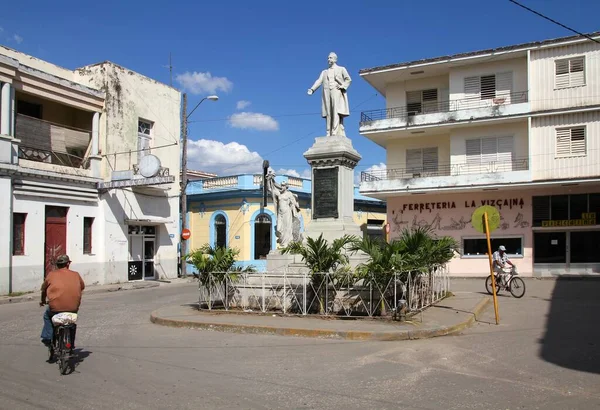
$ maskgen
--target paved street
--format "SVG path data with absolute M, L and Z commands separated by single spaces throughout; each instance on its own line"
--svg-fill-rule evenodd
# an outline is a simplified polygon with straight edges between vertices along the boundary
M 551 281 L 527 280 L 527 295 L 520 300 L 505 296 L 499 298 L 501 326 L 493 325 L 493 309 L 488 309 L 482 320 L 462 335 L 425 340 L 394 342 L 356 342 L 223 333 L 164 327 L 151 324 L 148 319 L 151 311 L 163 306 L 195 302 L 196 284 L 163 285 L 159 288 L 90 295 L 84 297 L 76 342 L 82 359 L 73 375 L 59 376 L 58 365 L 46 363 L 46 351 L 39 342 L 42 309 L 32 302 L 0 306 L 0 408 L 15 409 L 51 408 L 108 409 L 188 408 L 199 409 L 271 408 L 312 409 L 360 408 L 395 409 L 600 409 L 600 355 L 597 313 L 600 309 L 600 281 Z M 455 280 L 453 291 L 483 292 L 483 280 Z

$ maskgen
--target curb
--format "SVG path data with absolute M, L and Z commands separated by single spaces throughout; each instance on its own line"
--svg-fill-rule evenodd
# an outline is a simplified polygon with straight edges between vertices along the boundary
M 406 330 L 393 332 L 372 332 L 350 331 L 341 331 L 322 329 L 282 328 L 258 325 L 246 325 L 222 323 L 211 323 L 170 319 L 158 316 L 157 311 L 151 312 L 150 321 L 155 324 L 169 327 L 194 329 L 247 334 L 260 334 L 315 338 L 370 341 L 394 341 L 424 339 L 455 334 L 471 326 L 478 318 L 491 301 L 488 297 L 483 297 L 472 310 L 468 319 L 454 325 L 424 330 Z
M 84 289 L 83 295 L 91 295 L 95 294 L 121 291 L 125 291 L 143 289 L 148 289 L 158 287 L 161 285 L 157 282 L 149 282 L 143 285 L 132 284 L 131 286 L 126 286 L 130 284 L 123 285 L 109 288 L 99 289 L 95 289 L 92 287 Z M 0 299 L 0 305 L 13 304 L 27 302 L 34 302 L 39 301 L 40 297 L 39 292 L 20 296 L 16 296 L 16 297 Z

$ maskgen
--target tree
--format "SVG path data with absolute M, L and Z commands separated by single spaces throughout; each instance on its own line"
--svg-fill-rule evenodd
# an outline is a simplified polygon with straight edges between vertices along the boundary
M 320 307 L 320 312 L 324 314 L 323 295 L 331 281 L 335 279 L 333 275 L 328 275 L 346 267 L 349 263 L 349 258 L 346 251 L 346 247 L 355 240 L 355 237 L 348 235 L 342 237 L 334 240 L 329 244 L 322 234 L 316 239 L 308 237 L 305 244 L 301 242 L 293 242 L 281 250 L 282 254 L 286 253 L 300 255 L 310 271 L 313 289 L 318 289 L 318 295 Z

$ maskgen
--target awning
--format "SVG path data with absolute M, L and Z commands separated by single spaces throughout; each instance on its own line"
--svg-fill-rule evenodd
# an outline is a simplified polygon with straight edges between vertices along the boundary
M 173 223 L 173 220 L 168 218 L 154 217 L 147 217 L 149 218 L 133 219 L 125 218 L 125 224 L 130 225 L 135 225 L 152 226 L 164 224 L 169 224 Z

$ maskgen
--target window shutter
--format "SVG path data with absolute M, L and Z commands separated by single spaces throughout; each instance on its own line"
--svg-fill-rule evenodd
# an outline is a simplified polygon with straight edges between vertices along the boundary
M 480 92 L 480 76 L 474 76 L 472 77 L 466 77 L 464 80 L 464 88 L 465 98 L 479 98 Z
M 586 153 L 585 128 L 586 127 L 578 127 L 576 128 L 572 128 L 570 131 L 571 154 L 576 155 L 585 155 Z
M 481 139 L 477 138 L 478 139 L 472 139 L 466 140 L 466 146 L 467 164 L 470 169 L 470 165 L 476 165 L 478 166 L 481 162 Z
M 481 99 L 492 99 L 496 97 L 496 75 L 490 75 L 486 76 L 481 76 Z
M 556 129 L 556 157 L 565 156 L 569 156 L 570 154 L 571 130 L 567 128 L 565 129 Z
M 407 149 L 406 152 L 406 163 L 407 173 L 411 174 L 414 173 L 418 173 L 422 171 L 423 165 L 423 155 L 422 149 Z
M 422 113 L 422 91 L 411 91 L 406 93 L 407 103 L 407 111 L 409 115 L 413 114 Z
M 440 111 L 437 109 L 438 101 L 438 89 L 430 89 L 428 90 L 423 90 L 422 93 L 423 108 L 423 112 L 427 113 L 428 112 L 435 112 Z
M 481 138 L 481 163 L 488 163 L 493 162 L 497 160 L 497 138 L 493 137 Z
M 576 58 L 569 60 L 570 68 L 569 66 L 570 76 L 570 86 L 574 87 L 577 86 L 581 86 L 585 85 L 584 59 L 583 57 L 579 57 L 581 58 Z
M 569 86 L 569 64 L 568 60 L 557 60 L 555 63 L 556 85 L 556 88 L 564 88 Z
M 422 152 L 423 162 L 423 167 L 425 172 L 438 172 L 438 147 L 433 147 L 431 148 L 424 148 Z
M 513 136 L 506 136 L 502 137 L 498 137 L 497 140 L 498 149 L 497 158 L 499 167 L 498 170 L 506 172 L 507 171 L 512 171 L 513 163 L 514 151 L 513 140 Z
M 502 103 L 509 104 L 510 102 L 511 95 L 513 91 L 513 72 L 505 72 L 496 74 L 496 99 L 505 99 Z

